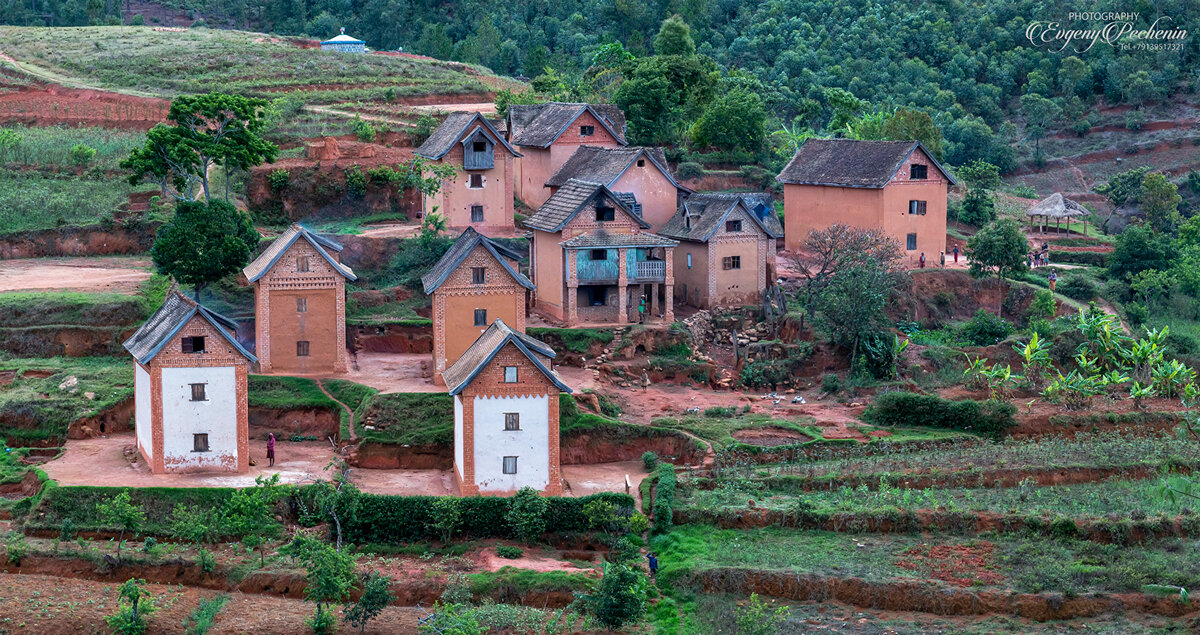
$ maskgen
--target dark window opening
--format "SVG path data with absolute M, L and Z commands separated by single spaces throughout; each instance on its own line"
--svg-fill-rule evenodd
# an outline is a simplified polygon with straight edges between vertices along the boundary
M 917 250 L 917 233 L 908 233 L 906 239 L 906 250 Z
M 310 341 L 296 341 L 296 353 L 298 357 L 306 357 L 310 355 Z
M 470 174 L 469 177 L 469 187 L 473 189 L 478 189 L 483 188 L 483 175 L 479 174 Z
M 194 443 L 193 452 L 209 452 L 208 433 L 198 433 L 193 435 L 193 441 Z
M 589 256 L 590 260 L 595 261 L 607 261 L 607 250 L 603 249 L 591 249 Z
M 296 298 L 296 307 L 297 312 L 307 312 L 307 298 L 301 297 Z
M 580 132 L 581 136 L 590 136 L 594 134 L 594 126 L 588 125 L 580 126 Z
M 596 221 L 603 222 L 613 221 L 615 218 L 615 207 L 600 206 L 596 208 Z
M 519 418 L 519 413 L 505 413 L 505 431 L 520 431 Z
M 474 309 L 474 326 L 478 327 L 487 326 L 487 309 Z
M 471 222 L 482 222 L 484 219 L 484 213 L 482 205 L 471 205 Z
M 589 306 L 605 306 L 607 299 L 607 290 L 603 287 L 589 287 Z
M 298 257 L 296 263 L 297 261 L 297 272 L 310 272 L 309 257 Z
M 472 145 L 473 151 L 479 153 L 486 152 L 487 148 L 486 142 L 479 141 L 475 141 Z
M 191 395 L 191 401 L 206 401 L 206 383 L 190 383 Z
M 185 353 L 205 353 L 205 336 L 190 336 L 181 338 L 182 352 Z
M 645 160 L 643 159 L 638 159 L 637 162 L 637 167 L 644 167 L 645 165 Z
M 472 267 L 472 284 L 485 284 L 486 278 L 486 267 Z
M 927 201 L 909 200 L 909 215 L 925 215 L 927 208 Z
M 725 222 L 725 230 L 728 232 L 738 232 L 742 231 L 742 220 L 730 220 Z
M 722 268 L 725 270 L 729 270 L 740 269 L 740 256 L 730 256 L 722 258 Z
M 928 166 L 923 164 L 912 164 L 910 167 L 910 179 L 919 180 L 928 179 L 927 174 Z
M 514 456 L 503 457 L 503 464 L 502 468 L 504 474 L 517 474 L 517 461 L 518 457 Z

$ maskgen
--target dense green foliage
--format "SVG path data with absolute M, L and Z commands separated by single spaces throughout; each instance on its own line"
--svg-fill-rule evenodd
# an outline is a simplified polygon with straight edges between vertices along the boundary
M 996 401 L 978 402 L 972 400 L 956 401 L 945 400 L 933 395 L 923 395 L 907 392 L 890 392 L 878 395 L 862 415 L 863 420 L 876 425 L 937 427 L 971 432 L 995 438 L 1002 436 L 1007 429 L 1016 425 L 1014 418 L 1016 407 L 1009 403 Z
M 667 533 L 671 531 L 673 524 L 673 515 L 677 483 L 677 478 L 674 465 L 667 463 L 661 463 L 655 472 L 656 479 L 655 492 L 653 505 L 654 513 L 654 528 L 656 533 Z
M 175 216 L 171 222 L 160 229 L 156 235 L 151 256 L 159 272 L 171 276 L 179 282 L 194 287 L 197 299 L 202 288 L 240 270 L 249 260 L 260 239 L 248 215 L 223 200 L 213 200 L 207 203 L 196 201 L 182 201 L 177 204 Z

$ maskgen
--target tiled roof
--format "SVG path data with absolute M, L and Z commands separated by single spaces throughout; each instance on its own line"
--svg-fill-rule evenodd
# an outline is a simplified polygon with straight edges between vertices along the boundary
M 840 186 L 845 187 L 882 188 L 887 184 L 914 149 L 920 147 L 938 170 L 942 172 L 951 183 L 956 182 L 918 141 L 870 141 L 843 139 L 809 139 L 804 142 L 788 164 L 776 178 L 780 182 L 787 184 Z
M 548 365 L 549 360 L 555 357 L 554 351 L 544 343 L 525 334 L 513 330 L 500 319 L 496 319 L 456 361 L 441 374 L 452 396 L 459 394 L 507 343 L 513 343 L 544 374 L 563 392 L 572 392 L 556 371 Z
M 502 145 L 515 156 L 522 156 L 504 138 L 502 134 L 485 118 L 477 112 L 457 112 L 449 114 L 418 149 L 414 153 L 430 159 L 439 159 L 446 155 L 476 121 L 480 122 L 487 130 L 491 137 Z
M 545 183 L 546 187 L 559 187 L 571 178 L 602 183 L 611 186 L 630 166 L 638 158 L 644 156 L 650 159 L 675 187 L 680 187 L 669 170 L 665 155 L 662 148 L 631 147 L 609 148 L 585 145 L 581 145 Z
M 579 115 L 586 111 L 590 111 L 621 145 L 625 145 L 624 134 L 625 122 L 623 112 L 615 106 L 602 104 L 548 102 L 534 105 L 510 105 L 509 110 L 509 138 L 513 145 L 540 147 L 547 147 L 555 141 Z
M 443 256 L 422 278 L 424 291 L 427 295 L 431 294 L 444 283 L 447 278 L 454 272 L 477 246 L 482 246 L 489 251 L 518 284 L 528 289 L 535 289 L 533 283 L 525 276 L 511 267 L 505 258 L 520 260 L 519 255 L 500 245 L 468 226 Z
M 770 223 L 772 219 L 778 227 L 778 219 L 770 205 L 769 195 L 754 193 L 697 193 L 688 197 L 680 208 L 659 231 L 662 235 L 681 240 L 704 242 L 710 239 L 734 208 L 740 205 L 755 224 L 772 238 L 780 236 L 783 232 L 775 232 Z M 765 195 L 767 208 L 764 217 L 760 218 L 756 210 Z
M 326 249 L 338 252 L 342 251 L 342 246 L 334 241 L 321 237 L 299 224 L 293 224 L 274 241 L 252 262 L 242 270 L 248 281 L 252 283 L 264 276 L 293 243 L 302 237 L 309 242 L 320 255 L 338 272 L 349 280 L 353 281 L 358 279 L 350 267 L 339 262 L 329 255 Z
M 678 242 L 664 236 L 648 232 L 630 233 L 618 233 L 599 229 L 578 235 L 559 244 L 568 249 L 578 249 L 599 247 L 675 247 Z
M 649 228 L 649 225 L 631 210 L 624 201 L 605 186 L 598 183 L 572 179 L 565 183 L 533 214 L 523 221 L 524 225 L 532 229 L 551 232 L 561 231 L 562 227 L 574 217 L 592 197 L 601 194 L 606 194 L 616 205 L 620 209 L 644 228 Z
M 241 354 L 253 363 L 258 359 L 243 348 L 228 331 L 236 331 L 237 323 L 205 308 L 175 289 L 171 289 L 160 308 L 122 345 L 141 364 L 146 364 L 153 359 L 167 342 L 197 314 L 207 321 Z

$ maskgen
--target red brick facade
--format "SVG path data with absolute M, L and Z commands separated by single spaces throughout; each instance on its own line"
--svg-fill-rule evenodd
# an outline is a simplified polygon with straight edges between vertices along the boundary
M 296 240 L 281 256 L 267 273 L 255 282 L 256 348 L 261 373 L 313 373 L 346 372 L 347 366 L 345 319 L 345 278 L 327 262 L 306 239 Z M 308 271 L 298 271 L 301 258 L 307 261 Z M 308 355 L 303 355 L 299 342 L 307 342 Z M 338 258 L 337 253 L 328 254 L 333 258 Z

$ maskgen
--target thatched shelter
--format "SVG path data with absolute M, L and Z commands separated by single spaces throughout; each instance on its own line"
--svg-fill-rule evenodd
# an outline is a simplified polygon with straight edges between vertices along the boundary
M 1067 219 L 1068 233 L 1070 219 L 1077 217 L 1085 217 L 1085 227 L 1084 232 L 1086 236 L 1086 217 L 1090 215 L 1090 211 L 1075 201 L 1065 198 L 1061 193 L 1057 192 L 1031 207 L 1026 213 L 1030 221 L 1030 230 L 1033 231 L 1034 217 L 1041 217 L 1041 232 L 1045 234 L 1047 219 L 1054 219 L 1056 232 L 1061 231 L 1060 224 L 1063 219 Z

